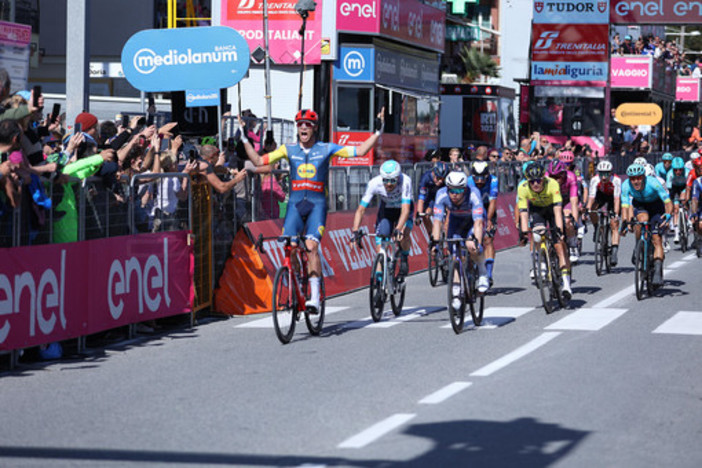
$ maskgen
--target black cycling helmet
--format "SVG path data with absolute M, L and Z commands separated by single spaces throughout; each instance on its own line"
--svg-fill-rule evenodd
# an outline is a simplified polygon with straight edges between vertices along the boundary
M 488 162 L 483 161 L 477 161 L 472 164 L 471 172 L 474 177 L 480 178 L 484 178 L 490 175 Z
M 529 165 L 524 174 L 525 178 L 529 181 L 543 178 L 545 174 L 545 171 L 542 165 L 537 163 Z
M 449 168 L 447 164 L 443 162 L 438 162 L 433 166 L 432 171 L 433 173 L 436 178 L 442 180 L 447 176 L 449 172 Z

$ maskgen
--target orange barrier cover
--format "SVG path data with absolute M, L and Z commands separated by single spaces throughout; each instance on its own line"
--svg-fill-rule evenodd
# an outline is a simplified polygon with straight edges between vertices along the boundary
M 271 312 L 272 281 L 265 269 L 259 253 L 243 230 L 240 230 L 235 237 L 231 249 L 231 256 L 227 261 L 214 296 L 214 307 L 217 312 L 230 315 L 244 315 L 267 312 Z

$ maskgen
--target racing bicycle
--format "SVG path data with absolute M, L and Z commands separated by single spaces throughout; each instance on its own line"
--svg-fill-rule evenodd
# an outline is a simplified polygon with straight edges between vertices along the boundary
M 432 287 L 435 287 L 439 281 L 439 276 L 441 276 L 441 281 L 445 283 L 447 281 L 450 256 L 448 248 L 445 239 L 445 234 L 441 233 L 441 239 L 433 246 L 428 251 L 428 270 L 430 283 Z
M 356 241 L 358 246 L 362 248 L 360 241 L 362 236 L 377 237 L 381 239 L 380 249 L 375 258 L 371 271 L 369 295 L 371 319 L 375 322 L 380 322 L 386 302 L 389 296 L 393 315 L 400 316 L 404 302 L 406 285 L 403 277 L 400 273 L 400 262 L 401 248 L 398 241 L 387 237 L 381 237 L 374 234 L 368 234 L 363 231 L 359 231 L 359 237 Z
M 653 260 L 654 248 L 652 238 L 653 235 L 652 230 L 651 223 L 632 220 L 623 228 L 633 230 L 637 226 L 641 226 L 641 232 L 635 246 L 634 256 L 635 260 L 635 291 L 637 300 L 642 300 L 644 296 L 644 292 L 651 296 L 656 288 L 653 286 L 654 264 L 654 258 Z
M 610 243 L 611 231 L 611 226 L 610 224 L 613 213 L 609 211 L 597 210 L 598 224 L 595 234 L 594 261 L 597 276 L 601 276 L 604 272 L 611 273 L 611 247 Z
M 558 257 L 554 245 L 554 239 L 556 232 L 554 228 L 539 225 L 532 228 L 532 236 L 535 247 L 534 260 L 534 269 L 537 287 L 539 290 L 542 303 L 547 314 L 551 313 L 555 310 L 556 304 L 561 308 L 566 308 L 566 301 L 562 293 L 562 287 L 558 262 Z
M 477 264 L 471 259 L 465 244 L 469 239 L 477 243 L 475 237 L 468 239 L 463 238 L 455 239 L 450 239 L 446 241 L 451 247 L 451 251 L 448 272 L 447 290 L 449 315 L 452 327 L 456 334 L 460 334 L 463 330 L 466 304 L 469 308 L 473 322 L 477 326 L 481 325 L 484 311 L 484 294 L 478 293 L 477 282 L 479 274 Z M 454 307 L 453 300 L 456 296 L 460 302 L 459 307 Z M 454 285 L 459 287 L 458 296 L 454 295 Z

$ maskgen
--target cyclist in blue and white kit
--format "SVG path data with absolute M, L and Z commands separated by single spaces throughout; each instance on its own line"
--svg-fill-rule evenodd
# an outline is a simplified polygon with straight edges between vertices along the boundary
M 380 200 L 376 223 L 376 250 L 379 251 L 383 238 L 392 238 L 400 242 L 401 250 L 400 276 L 404 277 L 409 273 L 408 259 L 411 242 L 410 233 L 413 226 L 412 215 L 414 204 L 412 198 L 412 185 L 410 177 L 402 173 L 400 165 L 395 160 L 388 160 L 380 166 L 380 174 L 369 181 L 364 195 L 356 211 L 352 230 L 353 234 L 353 241 L 358 241 L 361 235 L 359 229 L 366 209 L 377 195 Z
M 666 186 L 674 203 L 674 208 L 673 213 L 672 224 L 674 232 L 674 242 L 679 244 L 679 233 L 678 216 L 680 203 L 686 203 L 688 198 L 687 183 L 689 172 L 685 167 L 684 160 L 680 157 L 675 157 L 672 162 L 671 170 L 667 173 Z
M 310 290 L 310 298 L 306 303 L 306 307 L 315 311 L 319 310 L 321 263 L 318 247 L 324 233 L 327 210 L 327 202 L 326 191 L 331 157 L 343 157 L 348 158 L 364 155 L 374 147 L 383 130 L 384 122 L 384 108 L 381 108 L 375 123 L 376 132 L 358 147 L 345 146 L 317 141 L 316 131 L 318 126 L 319 117 L 313 110 L 303 109 L 298 112 L 295 118 L 297 129 L 298 144 L 282 145 L 275 150 L 262 156 L 258 154 L 245 136 L 241 119 L 239 119 L 242 135 L 241 139 L 250 160 L 258 166 L 271 164 L 286 157 L 290 164 L 291 190 L 282 234 L 295 236 L 304 233 L 306 247 L 309 251 L 308 258 L 308 266 Z M 292 244 L 297 245 L 298 238 Z
M 484 209 L 479 191 L 473 187 L 469 187 L 466 174 L 461 171 L 451 171 L 445 179 L 446 187 L 439 191 L 434 208 L 432 236 L 432 248 L 434 248 L 435 240 L 439 238 L 446 213 L 448 213 L 447 239 L 467 238 L 466 247 L 473 261 L 478 266 L 479 274 L 477 285 L 479 293 L 484 293 L 490 288 L 480 242 L 483 236 L 484 228 Z M 456 307 L 460 307 L 460 300 L 457 296 L 460 292 L 460 286 L 454 285 L 458 278 L 454 278 L 453 294 Z
M 644 167 L 638 164 L 633 164 L 627 168 L 628 179 L 622 184 L 621 203 L 625 223 L 630 222 L 634 216 L 639 222 L 647 222 L 652 225 L 652 239 L 654 246 L 654 270 L 653 285 L 659 286 L 663 284 L 663 271 L 664 251 L 661 237 L 665 232 L 672 213 L 673 206 L 667 191 L 655 176 L 646 176 Z M 640 237 L 640 226 L 635 226 L 636 240 Z M 626 228 L 621 233 L 626 235 Z
M 437 192 L 444 186 L 444 180 L 450 169 L 446 163 L 440 161 L 435 163 L 431 170 L 424 173 L 421 178 L 419 184 L 419 193 L 417 205 L 417 217 L 416 222 L 422 219 L 429 234 L 431 231 L 431 216 Z
M 478 189 L 484 209 L 483 221 L 484 225 L 484 232 L 482 241 L 484 248 L 485 264 L 490 287 L 493 283 L 493 270 L 495 258 L 495 251 L 493 241 L 497 228 L 497 216 L 496 211 L 497 199 L 499 191 L 499 182 L 497 177 L 490 174 L 488 163 L 484 161 L 477 161 L 472 164 L 471 173 L 467 181 L 469 187 Z

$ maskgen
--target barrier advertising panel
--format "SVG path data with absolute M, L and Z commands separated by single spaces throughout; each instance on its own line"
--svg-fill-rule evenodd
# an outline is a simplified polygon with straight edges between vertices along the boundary
M 8 72 L 11 83 L 10 93 L 14 93 L 17 91 L 27 89 L 27 85 L 29 72 L 30 46 L 32 29 L 27 25 L 0 21 L 0 68 L 4 69 Z
M 549 23 L 554 24 L 609 24 L 609 0 L 535 0 L 534 7 L 533 24 L 540 24 Z
M 606 62 L 608 58 L 609 41 L 608 36 L 609 24 L 588 25 L 584 24 L 534 24 L 532 30 L 532 60 L 544 62 Z
M 676 92 L 676 101 L 687 101 L 700 102 L 700 78 L 688 78 L 679 76 L 677 77 Z
M 301 37 L 299 33 L 302 22 L 300 15 L 295 11 L 296 2 L 289 0 L 268 0 L 268 46 L 270 59 L 276 64 L 295 64 L 301 62 Z M 245 39 L 251 51 L 251 57 L 257 63 L 262 63 L 265 57 L 263 37 L 263 0 L 222 0 L 222 15 L 221 24 L 232 28 L 239 32 Z M 324 2 L 317 1 L 315 10 L 310 12 L 306 22 L 305 39 L 305 63 L 312 65 L 321 63 L 322 36 L 322 10 Z
M 610 19 L 612 24 L 687 24 L 694 25 L 702 23 L 702 9 L 699 2 L 686 0 L 611 0 Z
M 611 57 L 611 86 L 614 88 L 651 88 L 652 74 L 651 66 L 652 62 L 652 57 Z
M 186 231 L 126 236 L 72 243 L 2 249 L 3 261 L 0 271 L 0 350 L 10 350 L 78 337 L 129 324 L 183 313 L 190 312 L 193 296 L 193 255 Z
M 248 45 L 241 35 L 231 28 L 216 26 L 208 27 L 150 30 L 141 31 L 131 36 L 124 46 L 121 55 L 121 62 L 126 79 L 137 89 L 148 92 L 174 91 L 227 88 L 236 84 L 246 75 L 250 62 Z

